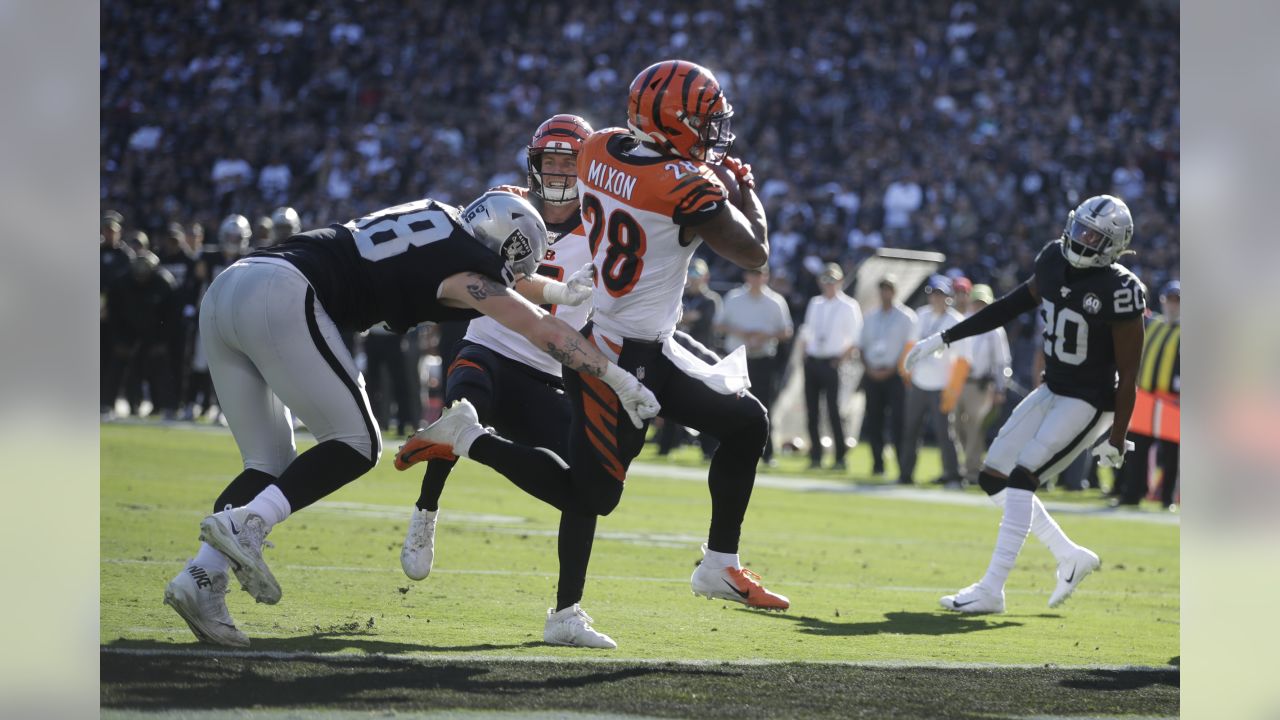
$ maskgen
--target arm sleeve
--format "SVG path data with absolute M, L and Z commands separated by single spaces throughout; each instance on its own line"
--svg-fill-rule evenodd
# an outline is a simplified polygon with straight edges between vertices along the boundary
M 945 343 L 949 344 L 961 339 L 984 333 L 1003 326 L 1021 314 L 1036 307 L 1037 303 L 1030 290 L 1029 282 L 1024 282 L 1011 292 L 977 313 L 941 333 Z

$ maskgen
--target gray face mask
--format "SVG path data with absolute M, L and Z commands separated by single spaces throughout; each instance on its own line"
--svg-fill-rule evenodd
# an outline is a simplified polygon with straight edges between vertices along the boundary
M 501 256 L 512 281 L 535 272 L 546 252 L 548 244 L 546 226 L 538 212 L 525 200 L 511 193 L 491 191 L 486 193 L 466 207 L 459 215 L 462 225 L 475 239 Z

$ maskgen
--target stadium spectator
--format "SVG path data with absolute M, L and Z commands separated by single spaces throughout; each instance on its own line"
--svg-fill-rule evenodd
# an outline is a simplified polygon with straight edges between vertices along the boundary
M 790 311 L 783 297 L 768 287 L 769 272 L 767 265 L 761 269 L 743 271 L 744 284 L 728 293 L 716 321 L 717 328 L 725 337 L 724 349 L 727 354 L 739 347 L 745 348 L 752 393 L 758 398 L 767 411 L 771 411 L 777 396 L 777 382 L 780 371 L 778 353 L 780 341 L 786 341 L 792 336 L 793 326 Z M 775 465 L 773 441 L 771 436 L 766 442 L 762 460 L 769 465 Z
M 863 322 L 859 305 L 842 291 L 843 271 L 837 263 L 827 263 L 819 277 L 821 294 L 810 299 L 801 332 L 804 343 L 804 388 L 810 448 L 810 469 L 820 469 L 823 452 L 820 418 L 821 405 L 825 403 L 835 460 L 832 469 L 842 471 L 846 468 L 847 442 L 840 411 L 841 405 L 839 367 L 856 355 L 862 331 Z
M 136 379 L 136 389 L 125 392 L 132 413 L 137 414 L 144 397 L 141 390 L 144 381 L 150 390 L 150 399 L 155 409 L 171 420 L 177 406 L 168 358 L 167 331 L 179 313 L 172 276 L 159 267 L 159 259 L 151 252 L 144 252 L 131 260 L 129 274 L 111 286 L 106 295 L 107 314 L 112 345 L 101 390 L 101 405 L 105 408 L 113 408 L 122 386 L 131 372 Z
M 968 373 L 954 412 L 956 435 L 965 457 L 960 486 L 976 485 L 986 449 L 986 422 L 990 413 L 1003 405 L 1011 361 L 1010 348 L 1005 329 L 1001 328 L 963 340 L 961 351 L 968 362 Z M 968 317 L 994 302 L 994 294 L 989 285 L 979 284 L 971 288 Z
M 1175 504 L 1179 470 L 1179 449 L 1178 434 L 1170 431 L 1169 425 L 1177 425 L 1169 411 L 1170 406 L 1177 407 L 1180 399 L 1180 281 L 1174 280 L 1165 285 L 1160 294 L 1162 313 L 1147 324 L 1142 358 L 1138 378 L 1139 399 L 1129 433 L 1136 447 L 1118 474 L 1118 496 L 1113 505 L 1138 505 L 1148 494 L 1150 470 L 1150 457 L 1153 447 L 1161 475 L 1160 499 L 1164 508 L 1170 508 Z
M 873 465 L 871 474 L 879 476 L 885 474 L 884 451 L 887 439 L 891 436 L 895 451 L 895 457 L 901 457 L 901 442 L 903 435 L 904 396 L 905 390 L 902 378 L 899 373 L 899 363 L 908 342 L 912 341 L 916 318 L 915 312 L 895 300 L 897 290 L 895 277 L 885 276 L 878 283 L 879 305 L 866 315 L 861 338 L 862 356 L 864 370 L 861 383 L 865 399 L 865 409 L 860 437 L 870 444 Z
M 953 413 L 942 410 L 942 394 L 951 377 L 953 363 L 958 355 L 958 348 L 948 348 L 941 352 L 923 357 L 910 375 L 906 394 L 902 441 L 899 445 L 900 484 L 914 484 L 914 472 L 925 424 L 931 427 L 941 452 L 943 474 L 935 481 L 942 483 L 959 483 L 960 477 Z M 930 277 L 925 289 L 929 304 L 918 309 L 913 340 L 918 341 L 951 327 L 964 318 L 951 305 L 952 284 L 945 276 L 935 275 Z

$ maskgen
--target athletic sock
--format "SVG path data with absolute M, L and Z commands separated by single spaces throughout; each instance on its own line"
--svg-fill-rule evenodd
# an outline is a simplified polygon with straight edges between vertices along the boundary
M 199 566 L 209 572 L 225 574 L 228 570 L 229 566 L 229 562 L 225 555 L 208 544 L 202 542 L 196 556 L 190 561 L 189 565 Z
M 287 518 L 291 512 L 290 503 L 277 485 L 272 484 L 260 493 L 251 501 L 246 506 L 248 510 L 262 517 L 266 523 L 268 531 L 273 527 Z
M 1030 528 L 1034 496 L 1033 492 L 1016 488 L 1007 488 L 1003 515 L 989 567 L 979 583 L 984 589 L 994 593 L 1001 592 L 1014 565 Z
M 429 461 L 424 472 L 419 498 L 416 502 L 417 508 L 433 512 L 438 511 L 440 498 L 447 479 L 457 462 L 442 459 Z
M 275 483 L 287 501 L 289 512 L 296 512 L 333 493 L 343 486 L 368 472 L 375 464 L 374 460 L 344 442 L 337 440 L 327 440 L 298 455 L 282 473 Z
M 548 450 L 516 444 L 503 438 L 487 433 L 481 433 L 471 444 L 469 451 L 470 458 L 497 471 L 522 490 L 562 511 L 587 511 L 574 493 L 569 468 L 560 457 Z
M 214 503 L 214 513 L 224 511 L 227 506 L 238 507 L 246 505 L 268 486 L 275 481 L 276 477 L 260 470 L 252 469 L 245 469 L 226 487 Z
M 1072 552 L 1080 547 L 1070 539 L 1047 511 L 1039 497 L 1033 494 L 1033 502 L 1031 526 L 1031 532 L 1049 549 L 1056 559 L 1060 561 L 1068 557 Z M 999 507 L 1004 508 L 1006 490 L 1003 490 L 990 497 L 991 501 Z
M 735 552 L 733 553 L 718 552 L 708 548 L 704 555 L 703 564 L 713 568 L 726 568 L 741 569 L 739 554 Z
M 488 433 L 486 428 L 478 424 L 460 430 L 453 447 L 454 454 L 464 458 L 470 458 L 469 452 L 475 440 Z

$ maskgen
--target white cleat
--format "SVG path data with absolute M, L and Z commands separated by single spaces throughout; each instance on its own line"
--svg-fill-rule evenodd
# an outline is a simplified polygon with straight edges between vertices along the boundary
M 1067 558 L 1059 563 L 1056 570 L 1057 584 L 1049 600 L 1048 607 L 1056 608 L 1068 599 L 1085 577 L 1100 567 L 1100 559 L 1096 554 L 1086 548 L 1080 547 Z
M 591 624 L 594 620 L 577 603 L 559 611 L 549 608 L 544 630 L 544 642 L 551 644 L 602 649 L 615 649 L 618 645 L 612 638 L 594 629 Z
M 237 628 L 227 609 L 225 596 L 229 591 L 227 573 L 213 573 L 199 566 L 189 564 L 167 585 L 164 595 L 164 603 L 172 607 L 185 621 L 197 639 L 203 642 L 233 647 L 249 647 L 249 638 Z
M 434 459 L 457 460 L 457 454 L 454 448 L 464 430 L 479 426 L 478 415 L 473 405 L 465 398 L 456 401 L 442 411 L 441 416 L 433 423 L 410 436 L 397 452 L 395 458 L 395 468 L 402 471 L 420 462 Z
M 264 519 L 246 507 L 229 508 L 207 517 L 200 523 L 200 540 L 207 543 L 227 556 L 237 578 L 244 589 L 260 603 L 273 604 L 278 603 L 283 592 L 262 556 L 262 550 L 268 530 Z
M 957 594 L 945 596 L 940 599 L 941 606 L 945 609 L 967 614 L 984 614 L 1003 613 L 1005 609 L 1005 599 L 1003 589 L 998 593 L 992 593 L 976 583 L 961 590 Z
M 403 571 L 411 580 L 422 580 L 429 576 L 433 565 L 435 536 L 438 513 L 415 507 L 402 548 L 401 561 Z
M 734 601 L 754 608 L 773 611 L 783 611 L 789 609 L 789 598 L 770 591 L 763 587 L 760 576 L 748 569 L 727 567 L 713 568 L 704 559 L 694 571 L 690 579 L 692 594 L 702 597 Z M 708 547 L 704 544 L 702 548 L 705 557 Z

